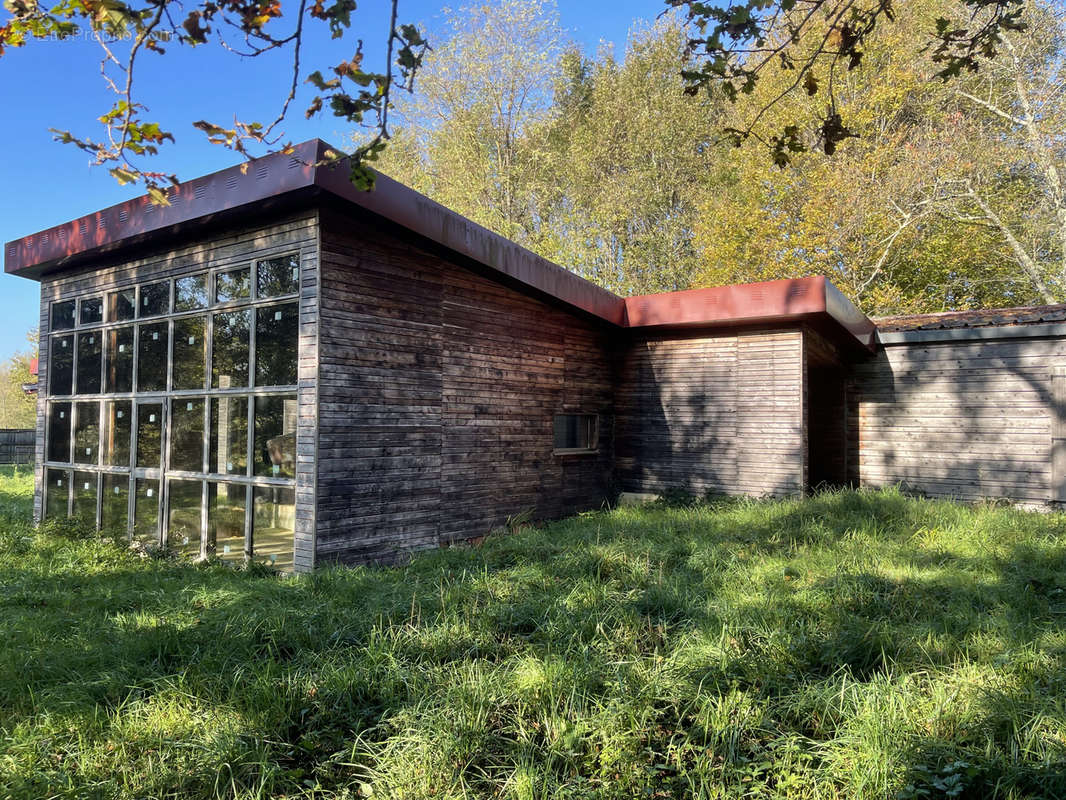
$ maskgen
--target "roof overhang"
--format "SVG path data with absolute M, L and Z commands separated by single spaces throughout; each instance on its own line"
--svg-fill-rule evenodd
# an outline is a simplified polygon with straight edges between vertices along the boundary
M 405 230 L 476 263 L 509 284 L 555 300 L 620 328 L 719 328 L 812 321 L 828 327 L 848 343 L 868 350 L 874 346 L 874 325 L 823 276 L 685 291 L 624 299 L 490 231 L 382 174 L 372 192 L 361 191 L 350 183 L 347 161 L 324 165 L 335 150 L 317 138 L 295 146 L 291 152 L 274 154 L 183 183 L 169 191 L 170 206 L 153 206 L 145 195 L 11 242 L 4 249 L 6 273 L 39 280 L 57 272 L 81 267 L 104 255 L 148 245 L 191 229 L 313 203 L 325 196 L 339 198 Z

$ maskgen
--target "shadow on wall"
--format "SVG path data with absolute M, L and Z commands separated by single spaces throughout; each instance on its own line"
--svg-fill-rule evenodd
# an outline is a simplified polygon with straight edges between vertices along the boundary
M 1066 347 L 1054 340 L 1003 340 L 995 342 L 942 343 L 892 347 L 881 350 L 874 359 L 855 366 L 849 381 L 849 466 L 852 480 L 868 486 L 898 485 L 916 495 L 965 499 L 1004 498 L 1036 505 L 1055 501 L 1052 470 L 1052 365 Z

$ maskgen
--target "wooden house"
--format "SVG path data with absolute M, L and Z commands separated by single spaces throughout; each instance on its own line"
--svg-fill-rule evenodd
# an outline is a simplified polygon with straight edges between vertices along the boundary
M 370 194 L 352 188 L 345 167 L 315 166 L 330 148 L 316 139 L 294 150 L 183 183 L 163 208 L 138 198 L 6 244 L 5 271 L 41 281 L 36 517 L 82 515 L 103 529 L 195 556 L 264 560 L 280 569 L 308 570 L 318 563 L 394 560 L 410 552 L 475 538 L 515 518 L 545 519 L 603 506 L 622 493 L 655 494 L 674 487 L 694 492 L 791 495 L 825 483 L 906 481 L 936 492 L 957 493 L 941 468 L 923 468 L 905 442 L 920 439 L 927 364 L 955 364 L 954 354 L 931 355 L 934 343 L 879 342 L 877 328 L 823 277 L 621 298 L 501 238 L 383 176 Z M 1033 365 L 1041 387 L 1015 419 L 1044 484 L 1019 497 L 1052 500 L 1051 424 L 1058 339 L 1032 338 L 963 346 L 980 364 L 938 373 L 936 394 L 974 388 L 973 371 Z M 1016 369 L 1000 390 L 992 373 L 974 402 L 990 402 L 1028 379 Z M 974 493 L 1020 485 L 969 466 Z M 1011 430 L 1001 430 L 1000 443 L 1013 443 Z M 1042 358 L 1026 353 L 1032 341 Z

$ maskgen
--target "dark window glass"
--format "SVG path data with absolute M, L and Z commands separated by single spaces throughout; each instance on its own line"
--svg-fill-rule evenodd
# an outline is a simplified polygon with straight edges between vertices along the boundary
M 65 518 L 68 514 L 68 504 L 70 485 L 70 472 L 65 470 L 48 469 L 46 477 L 45 506 L 45 516 L 49 518 Z
M 243 561 L 245 557 L 245 525 L 246 487 L 238 484 L 208 483 L 208 551 L 225 560 L 236 561 Z
M 249 267 L 245 267 L 230 271 L 215 274 L 215 302 L 225 302 L 246 298 L 250 297 L 250 271 Z
M 206 371 L 206 339 L 205 335 L 206 317 L 194 317 L 175 320 L 174 325 L 173 369 L 173 389 L 204 389 Z
M 204 399 L 173 399 L 171 403 L 170 449 L 169 468 L 173 470 L 195 472 L 203 472 L 204 420 Z
M 208 304 L 207 274 L 184 277 L 175 280 L 175 311 L 179 312 L 206 308 Z
M 132 401 L 113 401 L 105 404 L 104 415 L 103 448 L 103 464 L 110 466 L 129 467 L 131 454 L 132 411 Z
M 168 281 L 145 285 L 141 287 L 140 296 L 139 316 L 144 317 L 155 316 L 166 313 L 169 309 L 170 299 L 170 285 Z
M 78 333 L 77 340 L 78 358 L 77 369 L 76 394 L 95 394 L 100 392 L 101 386 L 102 348 L 101 331 Z
M 596 415 L 563 414 L 554 416 L 554 449 L 559 450 L 594 450 L 596 446 Z
M 250 309 L 232 312 L 214 314 L 214 322 L 212 373 L 212 386 L 218 388 L 244 387 L 248 385 L 249 375 L 249 347 Z
M 295 474 L 295 460 L 297 401 L 295 396 L 254 397 L 254 474 L 258 476 L 288 478 L 293 478 Z
M 290 571 L 293 566 L 295 508 L 295 489 L 283 487 L 253 487 L 253 532 L 252 541 L 254 558 L 282 571 Z
M 110 322 L 130 320 L 134 318 L 136 309 L 136 296 L 135 289 L 131 288 L 113 292 L 108 294 L 108 319 Z
M 143 403 L 138 405 L 137 435 L 136 442 L 137 449 L 136 462 L 136 467 L 157 469 L 161 467 L 163 424 L 163 406 L 159 403 Z
M 155 479 L 136 479 L 135 485 L 133 536 L 137 540 L 148 545 L 159 545 L 159 536 L 158 518 L 159 512 L 159 481 Z
M 97 464 L 99 457 L 99 426 L 100 404 L 94 401 L 89 402 L 80 402 L 75 404 L 74 456 L 73 460 L 75 464 Z
M 217 397 L 211 399 L 211 410 L 208 471 L 218 474 L 229 475 L 247 475 L 247 453 L 248 399 L 243 397 Z
M 75 327 L 75 310 L 76 302 L 73 300 L 61 302 L 53 302 L 51 309 L 51 330 L 56 331 L 69 329 Z
M 134 328 L 130 326 L 106 331 L 105 335 L 106 345 L 105 391 L 112 393 L 133 392 Z
M 295 385 L 297 381 L 297 356 L 299 315 L 297 302 L 256 309 L 256 386 L 286 386 Z
M 293 254 L 285 256 L 264 260 L 257 262 L 256 282 L 257 286 L 257 297 L 262 298 L 273 297 L 297 293 L 299 281 L 299 255 Z
M 48 431 L 47 454 L 47 460 L 57 462 L 71 462 L 71 448 L 70 437 L 72 428 L 71 413 L 71 403 L 54 403 L 50 404 Z
M 117 535 L 126 535 L 128 528 L 129 475 L 104 474 L 103 479 L 103 488 L 101 500 L 101 530 Z
M 168 348 L 167 344 L 168 334 L 168 325 L 164 322 L 140 326 L 139 333 L 137 372 L 137 391 L 161 391 L 166 389 L 167 364 Z
M 74 339 L 73 335 L 52 336 L 50 355 L 48 367 L 49 375 L 49 390 L 52 395 L 68 395 L 72 393 L 73 385 L 73 371 Z
M 202 505 L 202 481 L 173 480 L 169 482 L 168 507 L 168 547 L 177 552 L 195 557 L 200 554 L 201 511 Z
M 79 316 L 80 324 L 84 325 L 98 323 L 102 321 L 103 317 L 103 301 L 101 297 L 85 298 L 80 301 L 80 311 Z
M 75 471 L 73 475 L 73 516 L 81 518 L 95 527 L 96 515 L 98 473 L 92 472 Z

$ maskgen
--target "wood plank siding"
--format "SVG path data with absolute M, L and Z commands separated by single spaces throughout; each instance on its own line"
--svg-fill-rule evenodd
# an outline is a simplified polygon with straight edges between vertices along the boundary
M 1017 339 L 975 340 L 885 346 L 874 358 L 852 367 L 849 382 L 851 445 L 858 455 L 857 478 L 866 486 L 901 485 L 920 494 L 973 500 L 988 497 L 1008 497 L 1024 503 L 1041 504 L 1061 500 L 1052 480 L 1052 445 L 1055 402 L 1053 374 L 1066 359 L 1066 339 Z
M 553 518 L 601 505 L 609 494 L 612 463 L 613 375 L 608 328 L 497 283 L 356 215 L 323 211 L 322 228 L 317 545 L 318 558 L 346 562 L 396 559 L 403 554 L 484 535 L 514 516 L 527 512 L 535 519 Z M 554 455 L 552 418 L 561 411 L 600 414 L 600 448 L 592 455 Z
M 100 256 L 80 267 L 41 278 L 39 389 L 35 452 L 36 460 L 35 520 L 43 516 L 46 407 L 49 382 L 50 302 L 101 295 L 118 289 L 220 269 L 247 267 L 255 260 L 298 253 L 301 267 L 298 379 L 297 462 L 295 482 L 295 567 L 300 570 L 311 569 L 314 559 L 314 451 L 316 434 L 317 326 L 317 297 L 318 227 L 316 210 L 309 210 L 280 216 L 274 215 L 254 223 L 184 235 L 180 246 L 117 257 Z M 144 323 L 156 322 L 156 318 L 145 318 Z M 133 325 L 133 320 L 120 325 Z
M 652 493 L 677 488 L 700 494 L 708 492 L 761 495 L 788 495 L 804 491 L 806 483 L 806 442 L 804 432 L 804 356 L 802 330 L 710 334 L 706 332 L 680 335 L 676 333 L 634 337 L 623 356 L 617 393 L 616 472 L 622 491 Z

